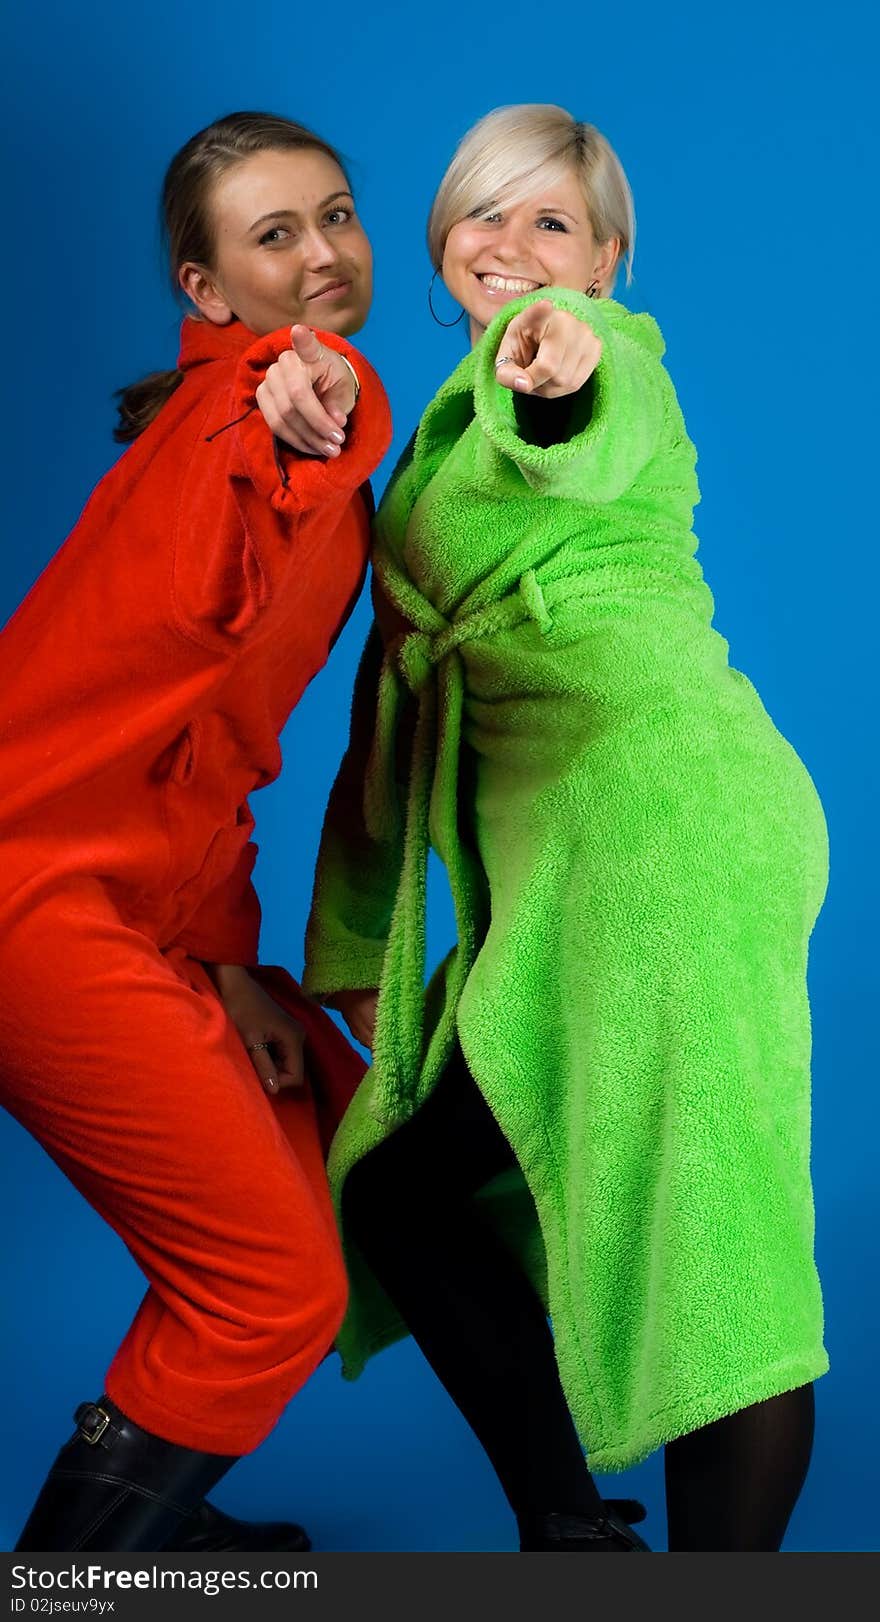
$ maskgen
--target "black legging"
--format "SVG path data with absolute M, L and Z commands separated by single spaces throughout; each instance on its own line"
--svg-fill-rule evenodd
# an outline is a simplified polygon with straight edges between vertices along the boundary
M 479 1211 L 475 1192 L 515 1161 L 512 1151 L 458 1052 L 421 1110 L 353 1168 L 342 1193 L 345 1223 L 432 1367 L 485 1448 L 520 1526 L 549 1513 L 595 1516 L 602 1502 L 586 1464 L 560 1383 L 551 1332 L 543 1306 L 523 1271 Z M 808 1385 L 750 1407 L 671 1442 L 664 1448 L 669 1545 L 671 1551 L 776 1551 L 779 1547 L 808 1469 L 813 1433 L 813 1387 Z

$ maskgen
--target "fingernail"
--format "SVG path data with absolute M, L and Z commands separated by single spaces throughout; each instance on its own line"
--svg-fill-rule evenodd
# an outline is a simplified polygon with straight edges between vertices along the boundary
M 324 447 L 325 454 L 331 457 L 336 457 L 341 453 L 338 445 L 328 442 Z
M 331 439 L 340 445 L 344 443 L 344 439 L 345 437 L 343 433 L 339 431 L 334 431 L 331 436 Z
M 264 1085 L 268 1092 L 273 1093 L 278 1091 L 277 1082 L 272 1078 L 265 1078 Z
M 514 381 L 514 387 L 520 390 L 528 390 L 529 387 L 529 383 L 527 379 L 523 377 L 517 377 Z

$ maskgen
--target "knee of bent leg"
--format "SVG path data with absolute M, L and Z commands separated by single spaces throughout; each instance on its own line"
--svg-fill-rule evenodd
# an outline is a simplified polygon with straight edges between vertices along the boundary
M 301 1231 L 290 1248 L 278 1247 L 272 1283 L 272 1308 L 261 1326 L 262 1336 L 272 1341 L 271 1356 L 278 1363 L 300 1356 L 317 1363 L 329 1349 L 344 1319 L 348 1303 L 348 1281 L 338 1241 L 325 1228 L 318 1227 L 306 1244 Z
M 335 1241 L 326 1247 L 322 1268 L 323 1289 L 319 1331 L 319 1338 L 323 1338 L 327 1348 L 331 1345 L 337 1334 L 347 1313 L 349 1301 L 349 1280 L 339 1243 Z

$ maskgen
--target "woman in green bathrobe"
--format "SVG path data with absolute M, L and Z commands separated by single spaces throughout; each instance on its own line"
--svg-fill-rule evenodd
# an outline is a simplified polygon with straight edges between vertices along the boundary
M 374 563 L 377 618 L 359 672 L 350 745 L 328 807 L 308 935 L 306 987 L 340 1008 L 374 1061 L 336 1137 L 330 1169 L 352 1277 L 351 1307 L 339 1341 L 347 1375 L 409 1328 L 486 1448 L 518 1520 L 521 1548 L 629 1552 L 643 1547 L 622 1509 L 602 1505 L 588 1468 L 621 1471 L 665 1444 L 670 1549 L 778 1549 L 810 1460 L 813 1380 L 826 1370 L 809 1167 L 810 1022 L 805 982 L 808 940 L 826 888 L 827 848 L 823 813 L 811 780 L 712 625 L 713 602 L 694 554 L 695 461 L 654 323 L 608 297 L 633 236 L 631 197 L 620 163 L 598 132 L 552 107 L 496 111 L 466 136 L 438 192 L 428 233 L 435 264 L 469 317 L 473 347 L 428 407 L 377 514 Z M 455 904 L 458 942 L 424 991 L 426 862 L 430 844 L 445 863 Z

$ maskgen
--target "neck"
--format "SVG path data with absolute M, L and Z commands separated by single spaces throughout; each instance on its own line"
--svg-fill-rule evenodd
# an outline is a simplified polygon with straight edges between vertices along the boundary
M 471 349 L 477 344 L 483 336 L 487 328 L 478 322 L 474 317 L 470 317 L 469 321 Z

